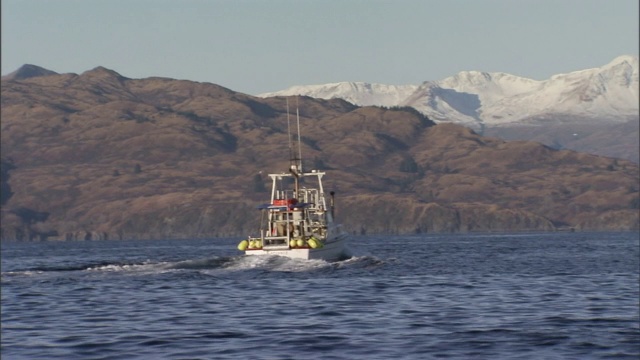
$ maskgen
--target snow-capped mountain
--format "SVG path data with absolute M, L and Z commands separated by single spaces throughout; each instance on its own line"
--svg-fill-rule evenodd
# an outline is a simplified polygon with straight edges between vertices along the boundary
M 302 95 L 323 99 L 340 98 L 360 106 L 368 106 L 372 105 L 381 106 L 396 106 L 401 103 L 418 89 L 420 85 L 390 85 L 359 82 L 339 82 L 319 85 L 295 86 L 283 91 L 260 94 L 259 97 Z
M 419 85 L 392 85 L 346 82 L 320 85 L 296 86 L 282 91 L 260 94 L 259 97 L 302 95 L 325 99 L 340 98 L 358 105 L 399 106 L 412 106 L 437 122 L 457 122 L 473 128 L 505 125 L 534 124 L 552 119 L 585 123 L 592 122 L 623 122 L 638 116 L 639 100 L 638 57 L 626 55 L 618 57 L 602 67 L 555 75 L 548 80 L 538 81 L 504 73 L 491 73 L 475 71 L 464 71 L 439 81 L 426 81 Z

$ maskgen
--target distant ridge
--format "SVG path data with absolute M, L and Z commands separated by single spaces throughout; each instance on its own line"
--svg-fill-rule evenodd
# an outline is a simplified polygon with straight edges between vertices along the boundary
M 85 71 L 80 75 L 89 78 L 103 78 L 107 79 L 111 78 L 121 80 L 129 80 L 129 78 L 123 76 L 117 72 L 113 70 L 106 68 L 102 66 L 98 66 L 90 70 Z
M 499 72 L 463 71 L 439 81 L 428 81 L 413 85 L 390 85 L 361 82 L 348 82 L 295 86 L 286 90 L 257 95 L 262 98 L 277 96 L 301 95 L 319 99 L 339 99 L 358 106 L 411 107 L 437 123 L 455 123 L 472 129 L 480 134 L 510 140 L 527 140 L 536 141 L 556 149 L 567 149 L 640 162 L 640 137 L 638 56 L 622 55 L 601 67 L 554 75 L 547 80 L 539 81 Z M 2 78 L 2 82 L 25 81 L 35 78 L 39 81 L 51 81 L 60 76 L 70 81 L 78 80 L 92 87 L 100 83 L 96 91 L 105 95 L 105 102 L 114 92 L 136 102 L 124 83 L 133 80 L 101 65 L 78 74 L 72 73 L 61 74 L 33 65 L 27 64 Z M 151 77 L 161 83 L 172 82 L 171 78 Z M 215 85 L 222 94 L 234 91 Z M 182 88 L 191 82 L 177 82 Z
M 53 75 L 58 75 L 58 73 L 35 65 L 29 64 L 25 64 L 15 71 L 5 76 L 2 76 L 2 80 L 22 80 L 35 77 L 39 77 Z

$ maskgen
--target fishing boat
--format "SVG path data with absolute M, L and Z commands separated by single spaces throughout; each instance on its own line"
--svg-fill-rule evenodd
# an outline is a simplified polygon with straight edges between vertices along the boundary
M 341 226 L 334 222 L 335 208 L 335 194 L 332 190 L 327 197 L 322 181 L 326 173 L 319 170 L 303 171 L 300 138 L 299 110 L 296 110 L 298 135 L 296 155 L 292 146 L 288 105 L 287 100 L 287 117 L 289 132 L 290 167 L 287 172 L 268 174 L 272 181 L 270 202 L 258 206 L 262 215 L 259 236 L 250 236 L 238 244 L 238 249 L 248 255 L 275 255 L 299 259 L 318 259 L 333 261 L 349 257 L 347 247 L 348 233 L 342 231 Z

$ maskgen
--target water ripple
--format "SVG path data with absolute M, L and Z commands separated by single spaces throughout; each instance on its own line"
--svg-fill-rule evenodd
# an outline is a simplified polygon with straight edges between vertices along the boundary
M 214 242 L 190 241 L 124 242 L 45 244 L 47 251 L 33 251 L 38 244 L 2 244 L 2 359 L 152 359 L 422 359 L 455 358 L 636 359 L 640 356 L 638 248 L 637 234 L 611 234 L 607 239 L 601 234 L 536 234 L 525 236 L 488 236 L 355 238 L 360 255 L 337 262 L 295 260 L 272 256 L 244 258 L 233 251 L 235 240 Z

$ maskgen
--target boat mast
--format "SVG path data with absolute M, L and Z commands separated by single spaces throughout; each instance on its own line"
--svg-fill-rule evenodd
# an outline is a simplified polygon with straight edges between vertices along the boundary
M 300 124 L 298 103 L 296 98 L 296 108 L 297 126 L 298 140 L 297 138 L 298 146 L 298 152 L 297 157 L 293 148 L 292 143 L 290 122 L 289 118 L 289 114 L 288 97 L 287 100 L 287 117 L 288 123 L 289 143 L 290 163 L 290 167 L 289 171 L 294 177 L 294 185 L 295 197 L 298 198 L 299 194 L 299 180 L 302 173 L 301 143 Z
M 300 122 L 299 113 L 298 98 L 296 98 L 296 113 L 297 121 L 298 141 L 298 170 L 301 174 L 302 172 L 302 164 L 301 145 L 301 141 Z
M 291 168 L 293 164 L 293 158 L 294 158 L 292 146 L 292 141 L 291 130 L 290 119 L 289 102 L 287 97 L 286 99 L 287 120 L 288 138 L 288 146 L 289 152 L 290 168 Z

